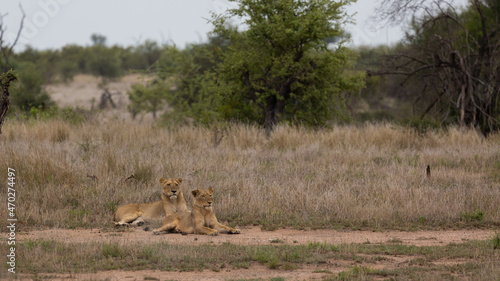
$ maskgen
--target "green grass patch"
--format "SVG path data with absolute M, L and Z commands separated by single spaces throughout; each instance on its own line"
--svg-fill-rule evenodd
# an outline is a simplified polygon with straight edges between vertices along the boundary
M 482 222 L 484 218 L 485 212 L 478 210 L 474 212 L 469 212 L 461 213 L 460 217 L 463 221 L 468 222 Z

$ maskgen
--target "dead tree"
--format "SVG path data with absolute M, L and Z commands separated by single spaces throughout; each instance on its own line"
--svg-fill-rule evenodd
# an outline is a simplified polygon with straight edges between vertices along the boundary
M 108 106 L 108 102 L 112 107 L 112 108 L 116 108 L 117 107 L 112 98 L 112 93 L 106 88 L 102 94 L 101 95 L 99 106 L 99 109 L 103 109 L 107 107 Z
M 4 24 L 3 19 L 8 14 L 0 14 L 0 52 L 2 61 L 0 61 L 1 71 L 6 72 L 11 68 L 10 61 L 10 57 L 13 53 L 13 49 L 16 45 L 21 35 L 24 25 L 24 21 L 26 16 L 21 4 L 19 6 L 22 16 L 17 34 L 13 42 L 9 45 L 5 37 L 7 28 Z
M 387 56 L 380 71 L 371 74 L 392 74 L 404 76 L 403 84 L 413 83 L 412 87 L 420 87 L 421 91 L 416 100 L 418 113 L 421 117 L 432 114 L 440 118 L 444 122 L 451 121 L 462 126 L 478 128 L 485 136 L 492 132 L 500 130 L 500 58 L 500 2 L 495 0 L 472 0 L 465 11 L 458 11 L 451 0 L 384 0 L 378 14 L 382 20 L 399 22 L 409 15 L 417 14 L 411 22 L 412 29 L 407 35 L 404 46 L 394 54 Z
M 0 100 L 0 135 L 2 132 L 1 130 L 7 113 L 10 106 L 11 98 L 10 92 L 9 91 L 10 83 L 17 80 L 17 77 L 12 70 L 10 70 L 0 75 L 0 84 L 1 90 L 0 88 L 1 93 Z
M 10 83 L 17 80 L 17 76 L 15 74 L 11 69 L 10 61 L 10 57 L 13 53 L 13 49 L 17 43 L 20 37 L 24 25 L 25 13 L 20 3 L 19 6 L 22 14 L 22 18 L 20 24 L 17 34 L 13 42 L 9 45 L 10 44 L 4 40 L 6 40 L 5 36 L 7 28 L 4 24 L 3 19 L 8 14 L 0 14 L 0 70 L 2 73 L 0 77 L 0 133 L 11 102 L 11 96 L 9 91 Z

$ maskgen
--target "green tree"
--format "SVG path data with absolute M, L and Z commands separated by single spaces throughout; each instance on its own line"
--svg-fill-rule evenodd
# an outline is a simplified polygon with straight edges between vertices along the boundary
M 156 41 L 147 40 L 143 43 L 133 47 L 129 47 L 122 49 L 121 53 L 121 57 L 122 65 L 123 70 L 128 71 L 132 70 L 135 71 L 142 71 L 146 70 L 151 71 L 155 62 L 161 57 L 162 49 Z
M 145 69 L 151 66 L 160 58 L 161 54 L 161 49 L 155 41 L 147 40 L 142 44 L 137 46 L 134 51 L 135 51 L 136 56 L 142 57 L 145 63 L 145 65 L 141 69 Z
M 209 89 L 214 79 L 213 75 L 216 64 L 219 59 L 219 50 L 223 49 L 224 42 L 215 37 L 211 37 L 208 43 L 187 46 L 184 50 L 180 50 L 174 46 L 166 47 L 163 52 L 160 58 L 156 63 L 157 77 L 158 82 L 167 85 L 165 95 L 166 100 L 170 107 L 174 108 L 174 112 L 167 113 L 166 118 L 177 117 L 187 117 L 192 118 L 196 121 L 201 121 L 205 122 L 213 118 L 215 103 L 214 96 Z
M 220 98 L 221 105 L 220 110 L 224 117 L 232 119 L 256 121 L 263 125 L 269 135 L 275 125 L 282 121 L 297 122 L 313 125 L 322 125 L 345 105 L 340 95 L 346 91 L 356 90 L 364 85 L 364 73 L 346 70 L 352 65 L 355 55 L 344 46 L 342 25 L 350 19 L 342 9 L 355 0 L 332 1 L 326 0 L 313 0 L 309 1 L 297 0 L 241 0 L 238 8 L 228 10 L 225 14 L 213 16 L 214 33 L 227 39 L 230 43 L 227 51 L 222 54 L 222 62 L 217 69 L 217 82 L 214 90 Z M 241 31 L 227 24 L 235 17 L 243 21 L 245 28 Z M 336 43 L 331 44 L 333 38 L 341 38 Z
M 62 69 L 69 67 L 73 75 L 77 73 L 88 73 L 88 56 L 86 51 L 84 47 L 72 44 L 62 47 L 61 52 L 61 60 L 62 64 L 67 64 L 72 66 L 62 66 Z M 63 74 L 63 80 L 65 75 Z
M 165 103 L 165 84 L 161 83 L 154 83 L 151 85 L 147 86 L 140 84 L 133 84 L 130 90 L 127 92 L 130 102 L 128 109 L 134 118 L 137 114 L 146 113 L 152 113 L 155 120 L 157 117 L 157 112 L 163 108 Z
M 92 34 L 91 36 L 91 40 L 94 46 L 100 45 L 101 46 L 105 46 L 106 44 L 107 39 L 104 35 L 98 34 Z
M 120 56 L 120 48 L 108 48 L 105 44 L 106 40 L 105 36 L 93 34 L 91 38 L 93 42 L 93 46 L 87 49 L 88 65 L 90 73 L 102 79 L 102 84 L 106 84 L 108 79 L 111 79 L 119 77 L 122 75 L 121 61 Z
M 34 107 L 37 108 L 45 109 L 55 104 L 54 103 L 43 87 L 44 83 L 44 80 L 40 72 L 33 63 L 28 62 L 18 63 L 16 70 L 18 74 L 19 83 L 11 89 L 12 97 L 12 105 L 20 109 L 27 111 Z
M 98 77 L 102 78 L 104 85 L 108 79 L 120 77 L 122 73 L 121 65 L 121 61 L 119 57 L 119 53 L 112 49 L 106 47 L 106 46 L 97 45 L 88 49 L 88 66 L 91 74 Z
M 36 68 L 40 73 L 45 83 L 52 83 L 61 71 L 59 69 L 60 55 L 59 51 L 55 50 L 47 50 L 39 51 L 35 49 L 30 46 L 26 46 L 28 47 L 22 52 L 18 53 L 15 57 L 18 62 L 30 62 L 34 64 Z

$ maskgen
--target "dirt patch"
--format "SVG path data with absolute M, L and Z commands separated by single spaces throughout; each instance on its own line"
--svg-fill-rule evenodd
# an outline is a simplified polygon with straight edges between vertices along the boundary
M 244 245 L 295 244 L 306 244 L 313 242 L 336 244 L 367 243 L 373 244 L 384 243 L 397 243 L 405 245 L 428 246 L 443 245 L 453 243 L 462 243 L 469 240 L 482 240 L 491 239 L 495 234 L 495 230 L 455 230 L 433 231 L 417 231 L 413 232 L 397 231 L 374 232 L 370 231 L 340 231 L 327 229 L 313 230 L 282 229 L 274 231 L 264 231 L 259 227 L 243 227 L 240 235 L 229 235 L 223 234 L 215 236 L 169 234 L 153 235 L 151 231 L 145 231 L 141 228 L 132 227 L 119 231 L 105 231 L 98 229 L 79 229 L 75 230 L 61 229 L 35 230 L 19 234 L 18 239 L 22 241 L 28 239 L 34 240 L 43 239 L 51 239 L 73 243 L 80 243 L 92 241 L 111 243 L 155 243 L 167 241 L 172 244 L 200 244 L 209 243 L 217 245 L 228 243 Z
M 154 270 L 143 270 L 131 272 L 129 271 L 110 271 L 100 272 L 93 274 L 64 274 L 40 275 L 51 280 L 65 280 L 69 279 L 78 280 L 165 280 L 177 280 L 181 281 L 196 280 L 200 281 L 248 279 L 255 280 L 266 280 L 280 277 L 289 280 L 322 280 L 325 275 L 340 272 L 341 270 L 334 272 L 327 272 L 317 269 L 320 267 L 312 266 L 305 266 L 302 268 L 291 271 L 289 270 L 271 270 L 264 266 L 259 264 L 255 264 L 247 269 L 225 269 L 217 272 L 208 270 L 193 272 L 169 272 Z
M 148 76 L 137 74 L 131 74 L 109 82 L 105 87 L 99 87 L 100 79 L 90 75 L 79 74 L 75 76 L 71 82 L 63 83 L 50 84 L 45 87 L 50 96 L 60 108 L 69 107 L 79 107 L 87 110 L 92 109 L 97 109 L 100 101 L 101 96 L 104 91 L 104 88 L 108 89 L 117 108 L 108 107 L 100 113 L 103 120 L 132 120 L 132 117 L 127 108 L 127 106 L 130 102 L 126 93 L 131 89 L 132 84 L 138 83 L 141 84 L 147 84 L 152 78 Z M 138 117 L 141 121 L 148 122 L 153 122 L 152 115 L 143 113 Z
M 287 244 L 292 245 L 307 244 L 313 242 L 340 244 L 360 243 L 381 244 L 396 243 L 405 245 L 426 246 L 444 245 L 452 243 L 461 243 L 471 240 L 482 240 L 491 239 L 495 234 L 495 230 L 457 230 L 404 232 L 406 231 L 387 231 L 383 232 L 361 231 L 311 230 L 282 229 L 274 231 L 264 231 L 259 227 L 244 227 L 240 235 L 221 235 L 213 237 L 209 236 L 172 234 L 155 235 L 140 228 L 129 228 L 112 231 L 96 229 L 79 229 L 75 230 L 59 229 L 37 230 L 19 233 L 17 237 L 18 241 L 48 239 L 71 243 L 83 243 L 91 241 L 109 243 L 127 244 L 168 242 L 174 244 L 199 245 L 208 243 L 218 245 L 225 243 L 244 245 L 283 245 Z M 76 274 L 42 274 L 38 276 L 55 280 L 64 280 L 68 279 L 79 280 L 210 280 L 258 279 L 265 280 L 278 277 L 288 280 L 321 280 L 326 276 L 330 276 L 357 266 L 368 267 L 374 269 L 390 269 L 407 266 L 418 257 L 410 256 L 378 256 L 361 263 L 345 260 L 331 260 L 324 264 L 310 265 L 304 264 L 295 270 L 272 269 L 257 263 L 252 264 L 248 269 L 240 269 L 224 268 L 216 271 L 212 270 L 207 270 L 192 272 L 169 272 L 154 270 L 124 271 L 106 271 L 94 273 Z M 447 265 L 460 264 L 467 261 L 461 259 L 439 260 L 436 264 Z
M 74 106 L 78 106 L 89 110 L 92 106 L 97 107 L 100 97 L 104 90 L 98 86 L 101 79 L 88 75 L 76 75 L 72 81 L 68 83 L 64 83 L 50 84 L 46 86 L 46 90 L 54 101 L 61 107 Z M 127 92 L 135 82 L 144 84 L 148 78 L 137 74 L 128 75 L 114 81 L 109 82 L 105 87 L 113 94 L 113 98 L 118 107 L 125 107 L 128 103 Z

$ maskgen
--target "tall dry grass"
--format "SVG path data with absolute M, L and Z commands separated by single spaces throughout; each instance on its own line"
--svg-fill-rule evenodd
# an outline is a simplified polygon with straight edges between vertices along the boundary
M 315 131 L 302 128 L 279 126 L 268 140 L 262 130 L 251 126 L 229 125 L 219 145 L 214 145 L 213 130 L 205 128 L 181 127 L 168 129 L 155 126 L 115 121 L 71 125 L 63 121 L 10 122 L 3 127 L 4 134 L 0 136 L 0 174 L 3 179 L 2 198 L 6 197 L 7 167 L 17 170 L 17 216 L 21 224 L 38 227 L 101 227 L 110 223 L 113 212 L 119 205 L 131 202 L 148 202 L 160 200 L 160 187 L 157 181 L 161 177 L 183 177 L 184 192 L 191 203 L 190 190 L 215 186 L 216 213 L 221 220 L 240 225 L 259 224 L 269 228 L 285 226 L 304 227 L 341 227 L 398 228 L 485 225 L 500 224 L 500 135 L 494 135 L 485 140 L 473 130 L 450 129 L 446 132 L 430 133 L 423 136 L 407 129 L 390 125 L 339 126 L 332 129 Z M 0 209 L 0 221 L 7 218 L 7 207 Z M 431 179 L 426 178 L 425 169 L 428 164 L 431 168 Z M 134 179 L 123 181 L 133 173 Z

